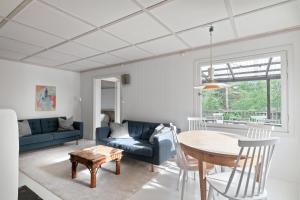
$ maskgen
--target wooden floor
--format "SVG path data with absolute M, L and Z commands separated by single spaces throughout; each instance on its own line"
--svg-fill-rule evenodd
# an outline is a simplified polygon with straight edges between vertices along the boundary
M 176 191 L 176 183 L 177 173 L 170 170 L 154 178 L 142 187 L 143 188 L 133 195 L 129 200 L 151 200 L 155 199 L 172 200 L 180 199 L 179 191 Z M 299 191 L 300 185 L 293 183 L 274 179 L 270 179 L 269 185 L 268 186 L 269 200 L 299 200 Z M 19 185 L 26 185 L 41 197 L 45 200 L 61 200 L 61 199 L 27 176 L 20 171 L 19 180 Z M 191 177 L 188 183 L 188 188 L 185 196 L 185 200 L 199 200 L 199 195 L 198 180 L 194 181 Z

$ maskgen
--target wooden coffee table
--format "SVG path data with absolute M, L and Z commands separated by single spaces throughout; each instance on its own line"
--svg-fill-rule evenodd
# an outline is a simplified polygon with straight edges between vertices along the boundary
M 91 178 L 90 187 L 95 189 L 96 185 L 96 175 L 99 168 L 101 168 L 101 165 L 108 162 L 112 161 L 116 161 L 116 175 L 120 175 L 120 163 L 122 156 L 122 154 L 123 150 L 105 146 L 101 145 L 100 145 L 88 148 L 69 153 L 70 157 L 70 160 L 72 164 L 72 179 L 76 178 L 76 170 L 78 163 L 80 163 L 86 166 L 89 170 L 91 174 Z

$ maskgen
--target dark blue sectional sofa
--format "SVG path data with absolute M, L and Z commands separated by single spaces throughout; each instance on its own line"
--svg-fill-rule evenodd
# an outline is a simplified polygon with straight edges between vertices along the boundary
M 73 126 L 75 130 L 69 131 L 58 131 L 58 118 L 43 118 L 41 119 L 29 119 L 28 121 L 31 129 L 32 135 L 20 137 L 19 140 L 19 146 L 20 152 L 22 152 L 30 150 L 37 149 L 54 145 L 61 144 L 67 142 L 78 140 L 83 138 L 83 123 L 81 122 L 74 122 Z
M 171 132 L 167 132 L 162 134 L 159 134 L 154 137 L 154 144 L 149 143 L 149 139 L 152 134 L 154 130 L 160 123 L 141 122 L 135 121 L 129 121 L 125 120 L 123 123 L 127 121 L 129 134 L 132 138 L 121 139 L 117 139 L 109 138 L 110 134 L 110 127 L 101 127 L 96 129 L 96 143 L 117 148 L 124 150 L 123 154 L 132 158 L 147 162 L 152 164 L 159 165 L 168 160 L 171 156 L 175 155 L 175 148 Z

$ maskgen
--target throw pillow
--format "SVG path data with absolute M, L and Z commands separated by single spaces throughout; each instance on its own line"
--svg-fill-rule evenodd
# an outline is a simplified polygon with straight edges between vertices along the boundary
M 28 120 L 23 120 L 25 121 L 18 122 L 19 136 L 20 137 L 27 136 L 25 135 L 30 135 L 32 134 L 30 126 L 28 122 Z
M 154 144 L 154 136 L 160 133 L 161 131 L 165 126 L 162 124 L 161 124 L 157 126 L 153 132 L 149 139 L 149 143 Z
M 128 130 L 128 122 L 127 122 L 123 124 L 115 123 L 111 123 L 110 125 L 111 133 L 110 137 L 113 138 L 130 138 L 130 136 Z
M 72 117 L 68 119 L 58 118 L 59 126 L 58 130 L 60 131 L 73 130 L 74 130 L 73 124 L 74 120 L 73 122 L 73 117 Z

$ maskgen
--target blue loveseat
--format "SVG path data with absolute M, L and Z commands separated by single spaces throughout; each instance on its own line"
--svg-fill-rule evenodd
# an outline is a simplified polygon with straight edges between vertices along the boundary
M 118 139 L 110 138 L 110 127 L 101 127 L 96 129 L 96 143 L 117 148 L 124 150 L 123 154 L 132 158 L 147 162 L 152 164 L 159 165 L 168 160 L 171 156 L 175 155 L 175 147 L 173 142 L 172 133 L 168 132 L 156 135 L 154 138 L 154 144 L 149 143 L 149 139 L 152 134 L 154 130 L 160 123 L 141 122 L 135 121 L 130 121 L 124 120 L 123 122 L 128 122 L 128 128 L 129 134 L 131 138 L 122 139 Z
M 27 136 L 19 137 L 19 148 L 20 152 L 41 148 L 54 145 L 61 144 L 67 142 L 78 140 L 83 138 L 83 122 L 73 122 L 73 126 L 75 130 L 67 131 L 58 131 L 58 118 L 44 118 L 40 119 L 30 119 L 28 120 L 31 130 L 32 134 Z M 23 120 L 18 120 L 21 121 Z

